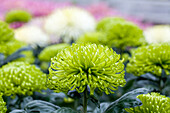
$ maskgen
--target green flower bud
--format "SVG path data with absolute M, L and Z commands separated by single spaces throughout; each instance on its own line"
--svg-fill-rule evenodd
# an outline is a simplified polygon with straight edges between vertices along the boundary
M 8 12 L 5 17 L 5 21 L 8 23 L 17 22 L 29 22 L 27 21 L 31 20 L 32 17 L 30 13 L 26 11 L 22 10 L 13 10 L 9 12 Z
M 9 96 L 13 94 L 13 95 L 17 94 L 22 95 L 20 94 L 26 95 L 30 95 L 35 91 L 39 91 L 43 89 L 46 89 L 45 85 L 46 83 L 46 76 L 42 71 L 41 73 L 40 69 L 33 65 L 27 64 L 29 63 L 19 62 L 13 62 L 6 65 L 2 66 L 2 68 L 0 68 L 0 92 L 4 93 L 4 95 Z
M 161 76 L 162 70 L 163 69 L 165 70 L 166 74 L 169 74 L 170 66 L 170 44 L 166 43 L 161 43 L 163 44 L 152 44 L 148 46 L 140 47 L 135 50 L 132 51 L 132 56 L 129 60 L 131 61 L 127 64 L 127 68 L 126 69 L 128 73 L 132 73 L 136 76 L 139 76 L 146 73 L 151 73 L 158 76 Z
M 38 58 L 42 61 L 50 62 L 52 60 L 50 59 L 57 55 L 58 52 L 65 48 L 71 46 L 69 44 L 63 43 L 62 44 L 58 44 L 49 46 L 47 47 L 39 54 Z
M 2 92 L 0 95 L 0 113 L 6 113 L 7 109 L 5 105 L 6 105 L 6 104 L 3 99 L 2 96 Z
M 91 43 L 98 44 L 107 45 L 107 41 L 106 34 L 101 32 L 90 32 L 86 33 L 79 38 L 78 39 L 76 42 L 77 43 Z
M 151 94 L 146 94 L 138 95 L 137 98 L 141 100 L 142 104 L 143 105 L 132 108 L 126 108 L 125 110 L 130 113 L 170 113 L 170 98 L 159 94 L 160 93 L 156 93 L 152 92 Z
M 2 21 L 0 21 L 0 44 L 2 44 L 2 43 L 10 41 L 14 39 L 14 34 L 13 30 L 8 27 L 8 24 Z M 1 48 L 0 47 L 0 49 L 1 49 Z
M 106 33 L 108 41 L 108 43 L 110 46 L 122 49 L 125 49 L 127 47 L 134 47 L 139 46 L 145 43 L 144 39 L 145 40 L 143 37 L 143 32 L 139 27 L 132 23 L 119 18 L 108 18 L 104 19 L 100 21 L 99 22 L 97 26 L 97 31 L 101 31 Z
M 118 89 L 119 86 L 124 86 L 126 82 L 124 78 L 124 66 L 123 61 L 119 60 L 120 59 L 120 55 L 116 54 L 116 52 L 106 46 L 93 44 L 72 44 L 72 46 L 68 48 L 66 48 L 60 51 L 51 61 L 51 65 L 49 69 L 50 74 L 49 74 L 47 82 L 49 87 L 49 88 L 54 89 L 58 92 L 67 92 L 67 91 L 76 89 L 79 93 L 83 92 L 87 86 L 87 84 L 90 88 L 90 94 L 93 95 L 95 89 L 98 88 L 101 92 L 105 92 L 107 94 L 114 93 L 113 91 Z
M 74 99 L 73 99 L 69 97 L 64 97 L 64 102 L 66 103 L 70 103 L 74 102 Z

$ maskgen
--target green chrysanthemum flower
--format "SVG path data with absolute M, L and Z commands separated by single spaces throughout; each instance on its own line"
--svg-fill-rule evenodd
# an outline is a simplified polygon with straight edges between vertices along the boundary
M 126 108 L 125 110 L 130 113 L 170 113 L 170 98 L 159 94 L 160 93 L 153 93 L 153 92 L 150 94 L 143 94 L 136 97 L 142 101 L 142 105 L 140 106 L 138 106 L 134 108 Z
M 116 17 L 107 17 L 105 18 L 104 18 L 100 21 L 98 22 L 96 30 L 97 29 L 99 31 L 105 31 L 107 29 L 107 25 L 110 23 L 118 22 L 122 22 L 127 21 L 122 18 Z
M 8 24 L 2 21 L 0 21 L 0 44 L 1 44 L 5 42 L 5 43 L 14 39 L 14 34 L 13 30 L 8 27 Z
M 69 44 L 63 43 L 62 44 L 58 44 L 49 46 L 47 47 L 39 54 L 38 58 L 42 61 L 50 62 L 52 60 L 50 59 L 57 55 L 58 52 L 65 48 L 71 46 Z
M 140 46 L 141 45 L 145 42 L 143 36 L 143 32 L 139 27 L 132 23 L 128 21 L 122 20 L 124 19 L 112 18 L 107 18 L 102 20 L 98 23 L 97 27 L 97 31 L 101 31 L 106 33 L 108 41 L 108 43 L 110 46 L 122 49 L 124 49 L 129 46 L 132 47 Z
M 27 21 L 31 20 L 32 17 L 30 13 L 26 11 L 22 10 L 13 10 L 9 12 L 8 12 L 5 17 L 5 21 L 8 23 L 16 22 L 20 21 L 18 22 L 29 22 Z
M 10 55 L 19 49 L 23 47 L 27 46 L 25 43 L 15 40 L 11 41 L 10 41 L 6 43 L 1 44 L 0 47 L 0 53 L 3 53 L 5 56 L 6 57 Z M 31 63 L 33 63 L 35 59 L 34 60 L 33 52 L 31 51 L 24 51 L 20 53 L 26 56 L 18 59 L 15 60 L 17 61 L 23 61 Z
M 51 65 L 49 69 L 50 75 L 49 73 L 48 82 L 49 88 L 56 89 L 57 92 L 62 92 L 60 91 L 66 92 L 69 90 L 73 90 L 75 89 L 80 93 L 84 91 L 87 86 L 87 84 L 90 88 L 90 94 L 93 95 L 95 89 L 97 88 L 101 91 L 107 93 L 105 94 L 115 93 L 112 91 L 117 90 L 118 86 L 124 86 L 126 82 L 124 78 L 124 68 L 123 61 L 119 60 L 121 56 L 117 54 L 111 49 L 106 46 L 93 44 L 73 44 L 70 48 L 66 48 L 58 53 L 56 57 L 52 58 Z
M 6 105 L 6 104 L 3 99 L 2 96 L 2 92 L 0 95 L 0 113 L 6 113 L 7 109 L 5 105 Z
M 86 33 L 79 38 L 78 39 L 76 42 L 77 43 L 93 43 L 98 44 L 107 45 L 107 39 L 105 33 L 99 32 L 90 32 Z
M 151 45 L 138 48 L 137 49 L 132 51 L 132 58 L 130 58 L 130 61 L 127 65 L 127 71 L 128 73 L 132 73 L 137 76 L 139 76 L 146 73 L 151 73 L 158 76 L 161 76 L 162 70 L 163 69 L 165 70 L 166 74 L 169 74 L 170 66 L 170 44 L 164 43 L 160 44 L 151 44 Z
M 27 64 L 29 63 L 19 62 L 13 62 L 6 65 L 5 65 L 1 68 L 0 69 L 0 92 L 4 93 L 4 95 L 8 96 L 12 94 L 14 95 L 17 94 L 30 95 L 35 91 L 39 91 L 43 89 L 46 89 L 45 85 L 46 83 L 46 76 L 42 71 L 41 73 L 40 69 L 33 65 Z

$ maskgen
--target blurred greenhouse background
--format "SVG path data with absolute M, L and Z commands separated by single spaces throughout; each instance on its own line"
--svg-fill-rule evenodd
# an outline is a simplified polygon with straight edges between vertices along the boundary
M 15 2 L 18 0 L 0 0 L 1 1 L 2 1 L 0 5 L 1 6 L 0 11 L 0 13 L 2 13 L 4 9 L 2 8 L 3 2 L 8 2 L 8 6 L 10 3 L 13 4 L 13 5 L 17 3 L 18 4 L 22 4 L 22 2 L 26 1 L 30 2 L 28 1 L 44 2 L 51 2 L 64 3 L 62 2 L 74 4 L 82 6 L 87 6 L 93 4 L 103 3 L 109 5 L 107 6 L 111 7 L 120 12 L 123 14 L 124 14 L 135 17 L 139 19 L 142 19 L 143 22 L 150 22 L 156 24 L 169 24 L 170 22 L 170 0 L 19 0 L 20 3 Z
M 85 5 L 95 3 L 104 2 L 108 4 L 110 6 L 125 14 L 127 14 L 131 16 L 134 16 L 148 22 L 152 22 L 158 24 L 169 24 L 170 22 L 170 0 L 64 0 L 66 1 L 73 2 L 78 4 Z M 52 0 L 55 1 L 64 1 L 62 0 Z
M 170 22 L 170 0 L 0 0 L 0 113 L 91 113 L 166 113 L 170 113 Z

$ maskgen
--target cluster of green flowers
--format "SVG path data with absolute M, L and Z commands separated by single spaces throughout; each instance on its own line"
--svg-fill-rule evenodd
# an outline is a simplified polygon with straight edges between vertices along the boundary
M 76 42 L 77 43 L 91 43 L 98 44 L 107 45 L 107 39 L 105 33 L 99 32 L 90 32 L 86 33 L 79 38 L 78 39 Z
M 0 53 L 3 53 L 5 56 L 6 57 L 10 55 L 19 49 L 26 46 L 26 44 L 16 40 L 14 40 L 6 43 L 4 43 L 1 45 L 0 46 L 1 50 L 0 48 Z M 34 58 L 33 52 L 29 50 L 30 51 L 24 51 L 20 53 L 25 56 L 20 58 L 19 58 L 14 61 L 23 61 L 31 63 L 33 63 L 35 59 Z
M 151 94 L 143 94 L 136 97 L 141 100 L 142 104 L 143 105 L 132 108 L 126 108 L 125 110 L 130 113 L 169 113 L 170 111 L 170 98 L 159 94 L 160 93 L 156 93 L 152 92 Z
M 117 90 L 118 86 L 124 86 L 126 82 L 124 78 L 124 68 L 123 61 L 119 60 L 121 56 L 117 54 L 111 49 L 106 46 L 93 44 L 72 44 L 72 46 L 64 49 L 59 52 L 53 59 L 52 57 L 51 65 L 49 69 L 50 74 L 49 74 L 47 82 L 49 87 L 52 89 L 56 89 L 57 92 L 67 92 L 67 91 L 76 89 L 79 93 L 83 92 L 87 86 L 87 84 L 90 88 L 90 94 L 93 95 L 95 89 L 97 88 L 101 91 L 107 93 L 105 94 L 115 93 L 112 91 Z
M 143 37 L 143 31 L 137 26 L 131 22 L 125 20 L 121 18 L 114 18 L 108 17 L 110 18 L 105 18 L 100 21 L 99 22 L 97 25 L 97 31 L 100 31 L 105 33 L 108 41 L 108 46 L 114 47 L 122 49 L 126 49 L 125 48 L 130 46 L 131 47 L 136 47 L 144 44 L 145 40 Z
M 4 95 L 9 96 L 13 94 L 13 95 L 17 94 L 30 95 L 34 92 L 32 91 L 39 91 L 43 89 L 46 89 L 45 85 L 46 83 L 46 75 L 40 71 L 40 69 L 33 65 L 27 64 L 29 63 L 19 62 L 13 62 L 6 65 L 2 66 L 2 68 L 0 68 L 0 93 L 1 91 Z
M 0 53 L 3 53 L 5 57 L 9 56 L 10 55 L 19 49 L 25 46 L 26 46 L 26 44 L 19 41 L 15 40 L 14 35 L 14 33 L 12 29 L 8 27 L 8 26 L 5 22 L 1 21 L 0 22 L 0 38 L 1 36 L 0 41 Z M 24 57 L 26 58 L 21 58 L 16 60 L 22 61 L 26 61 L 30 63 L 33 63 L 34 62 L 34 58 L 33 53 L 32 51 L 25 51 L 21 53 L 26 56 Z
M 126 67 L 128 73 L 132 73 L 137 76 L 139 76 L 146 73 L 151 73 L 158 76 L 161 76 L 162 70 L 163 68 L 168 76 L 169 75 L 170 65 L 170 44 L 166 43 L 160 43 L 158 44 L 153 44 L 146 46 L 137 48 L 136 50 L 132 51 L 132 58 L 131 56 L 130 61 L 127 65 L 127 69 Z
M 6 113 L 7 109 L 5 105 L 6 105 L 6 104 L 3 99 L 2 96 L 2 92 L 0 95 L 0 113 Z
M 12 40 L 14 40 L 14 34 L 13 30 L 8 27 L 8 24 L 2 21 L 0 21 L 0 44 L 2 44 L 8 42 Z
M 13 10 L 9 12 L 8 12 L 5 17 L 5 21 L 8 23 L 16 22 L 20 21 L 18 22 L 29 22 L 27 21 L 31 20 L 32 17 L 30 13 L 26 11 L 22 10 Z
M 52 60 L 50 59 L 57 55 L 58 52 L 67 47 L 69 47 L 69 44 L 63 43 L 62 44 L 58 44 L 49 46 L 44 49 L 39 55 L 38 57 L 40 60 L 41 61 L 49 62 Z

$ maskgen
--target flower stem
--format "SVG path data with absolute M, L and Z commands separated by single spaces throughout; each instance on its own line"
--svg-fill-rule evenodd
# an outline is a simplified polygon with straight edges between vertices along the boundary
M 87 113 L 87 103 L 88 99 L 87 94 L 87 86 L 84 91 L 84 102 L 83 107 L 84 113 Z

